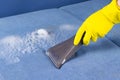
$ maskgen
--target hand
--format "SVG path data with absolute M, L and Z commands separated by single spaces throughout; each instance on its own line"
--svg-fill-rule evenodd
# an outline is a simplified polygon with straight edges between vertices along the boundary
M 88 45 L 90 42 L 90 40 L 94 41 L 95 43 L 99 37 L 103 37 L 111 30 L 114 25 L 115 24 L 120 22 L 120 11 L 118 7 L 117 5 L 116 7 L 116 0 L 113 0 L 112 2 L 100 10 L 96 12 L 91 15 L 86 19 L 78 30 L 75 37 L 74 41 L 74 45 L 78 45 L 85 31 L 85 34 L 83 38 L 83 43 L 84 45 Z

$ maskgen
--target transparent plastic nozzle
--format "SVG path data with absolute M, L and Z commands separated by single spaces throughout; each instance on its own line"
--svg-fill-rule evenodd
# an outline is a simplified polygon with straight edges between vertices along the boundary
M 48 49 L 48 51 L 46 53 L 54 64 L 58 69 L 68 60 L 71 58 L 80 47 L 82 44 L 81 42 L 78 46 L 74 46 L 73 42 L 74 38 L 74 36 L 72 37 L 71 38 L 67 40 L 52 47 Z

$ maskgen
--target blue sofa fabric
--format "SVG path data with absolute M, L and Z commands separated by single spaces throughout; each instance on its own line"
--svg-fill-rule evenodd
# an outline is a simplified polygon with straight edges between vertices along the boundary
M 0 68 L 0 80 L 23 80 L 30 79 L 28 80 L 45 79 L 43 80 L 53 79 L 55 78 L 53 74 L 53 76 L 52 77 L 51 71 L 55 71 L 55 73 L 54 74 L 58 71 L 53 65 L 50 61 L 48 57 L 45 55 L 45 51 L 50 47 L 74 35 L 78 27 L 81 23 L 81 21 L 80 21 L 69 14 L 62 11 L 58 9 L 48 9 L 50 10 L 46 10 L 29 13 L 16 16 L 9 17 L 0 19 L 0 43 L 0 65 L 2 65 Z M 43 33 L 39 32 L 39 30 L 41 30 L 44 29 L 45 31 L 49 31 L 49 34 L 45 35 L 47 34 L 43 31 Z M 58 74 L 62 74 L 62 72 L 61 72 L 57 74 L 56 76 L 57 78 Z M 49 36 L 51 38 L 49 38 L 45 36 Z M 66 77 L 68 76 L 67 74 Z M 45 68 L 46 66 L 46 70 Z
M 54 45 L 63 41 L 74 35 L 79 27 L 87 16 L 88 16 L 88 12 L 86 11 L 90 11 L 90 13 L 89 14 L 97 9 L 102 8 L 99 6 L 93 9 L 93 4 L 95 7 L 95 3 L 92 3 L 93 0 L 90 1 L 76 4 L 67 6 L 57 9 L 58 8 L 52 9 L 42 10 L 14 16 L 3 18 L 0 19 L 0 63 L 1 67 L 0 68 L 0 80 L 57 80 L 109 80 L 119 80 L 120 78 L 120 69 L 120 57 L 119 36 L 118 38 L 120 27 L 119 29 L 119 24 L 115 26 L 109 34 L 104 38 L 100 39 L 95 43 L 91 42 L 89 46 L 83 46 L 76 52 L 75 57 L 68 61 L 63 65 L 61 69 L 56 69 L 55 67 L 46 54 L 46 50 Z M 108 3 L 109 1 L 104 0 L 106 3 L 102 5 L 100 4 L 102 6 Z M 94 0 L 98 2 L 103 2 L 103 0 Z M 89 3 L 89 2 L 92 4 L 90 8 Z M 78 6 L 81 10 L 80 12 L 78 8 Z M 83 5 L 84 7 L 81 8 Z M 84 13 L 79 13 L 82 12 Z
M 120 47 L 120 36 L 119 38 L 120 34 L 119 31 L 120 33 L 120 24 L 116 24 L 113 28 L 113 29 L 105 36 L 113 42 Z
M 0 17 L 5 17 L 13 15 L 15 15 L 28 12 L 32 12 L 33 11 L 46 9 L 55 8 L 63 6 L 72 4 L 85 1 L 86 0 L 0 0 Z
M 75 16 L 75 17 L 80 19 L 83 20 L 84 20 L 90 15 L 96 11 L 100 9 L 109 3 L 111 0 L 90 0 L 88 1 L 79 3 L 72 5 L 61 7 L 60 9 L 64 10 L 66 12 L 70 13 L 70 14 Z
M 15 80 L 13 79 L 22 80 L 20 79 L 24 80 L 28 79 L 33 80 L 40 79 L 49 80 L 53 80 L 57 78 L 57 80 L 70 80 L 79 79 L 88 80 L 92 80 L 96 79 L 98 80 L 111 79 L 109 80 L 119 79 L 119 63 L 120 57 L 119 59 L 120 53 L 119 55 L 120 50 L 117 46 L 110 41 L 104 38 L 98 41 L 97 44 L 91 44 L 90 46 L 86 47 L 82 47 L 78 52 L 76 56 L 77 57 L 72 60 L 71 60 L 63 65 L 63 66 L 60 70 L 56 69 L 45 54 L 45 53 L 40 50 L 37 52 L 32 54 L 26 55 L 23 56 L 25 57 L 20 58 L 21 60 L 20 62 L 12 64 L 6 65 L 2 64 L 2 66 L 0 70 L 1 71 L 1 75 L 3 76 L 5 80 Z
M 0 30 L 1 30 L 0 34 L 3 34 L 0 37 L 3 37 L 9 35 L 16 34 L 23 35 L 21 34 L 25 35 L 23 33 L 29 32 L 37 29 L 40 27 L 42 28 L 46 27 L 50 28 L 48 27 L 53 27 L 57 29 L 59 27 L 63 25 L 70 25 L 76 27 L 76 31 L 77 29 L 82 22 L 83 21 L 80 21 L 69 14 L 64 12 L 64 11 L 57 9 L 49 9 L 47 10 L 37 11 L 26 14 L 24 14 L 16 16 L 9 17 L 3 18 L 0 19 L 0 27 L 1 25 Z M 19 30 L 16 30 L 17 29 Z

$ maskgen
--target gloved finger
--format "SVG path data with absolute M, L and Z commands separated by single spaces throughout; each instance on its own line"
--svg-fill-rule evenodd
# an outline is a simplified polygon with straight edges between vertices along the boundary
M 91 38 L 93 42 L 96 42 L 98 38 L 98 35 L 97 34 L 93 34 Z
M 83 26 L 79 28 L 75 36 L 74 40 L 74 44 L 76 47 L 79 43 L 83 35 L 84 31 L 84 26 Z
M 83 44 L 87 46 L 90 42 L 91 36 L 91 32 L 88 31 L 87 33 L 87 30 L 83 39 Z
M 105 36 L 105 35 L 106 34 L 102 32 L 97 35 L 102 38 Z

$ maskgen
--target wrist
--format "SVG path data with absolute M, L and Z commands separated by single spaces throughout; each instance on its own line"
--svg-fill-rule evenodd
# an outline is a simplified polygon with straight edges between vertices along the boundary
M 120 0 L 118 0 L 118 5 L 120 8 Z
M 120 0 L 111 0 L 113 1 L 106 6 L 100 10 L 103 15 L 111 22 L 114 24 L 120 23 L 120 7 L 118 5 L 118 1 L 120 1 Z

